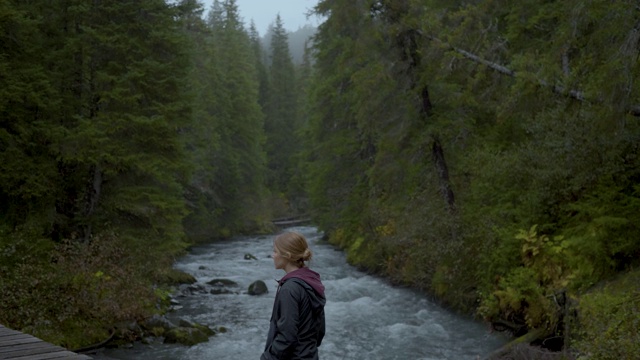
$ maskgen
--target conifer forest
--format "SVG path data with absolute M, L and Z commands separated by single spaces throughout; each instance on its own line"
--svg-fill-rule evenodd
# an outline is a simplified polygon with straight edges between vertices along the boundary
M 241 234 L 273 233 L 272 219 L 307 213 L 329 242 L 344 250 L 351 264 L 422 292 L 453 311 L 470 315 L 525 342 L 568 359 L 639 359 L 640 343 L 640 2 L 629 0 L 319 0 L 312 12 L 324 19 L 306 45 L 302 59 L 294 62 L 283 21 L 276 17 L 266 44 L 252 23 L 244 23 L 234 0 L 215 0 L 209 9 L 197 0 L 47 1 L 0 0 L 0 323 L 71 349 L 96 343 L 108 337 L 113 324 L 147 317 L 165 306 L 172 286 L 186 276 L 172 268 L 173 261 L 191 246 Z

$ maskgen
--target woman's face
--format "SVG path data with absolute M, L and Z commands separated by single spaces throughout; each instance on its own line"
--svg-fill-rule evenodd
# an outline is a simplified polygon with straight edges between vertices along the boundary
M 284 269 L 288 261 L 286 258 L 282 257 L 274 245 L 272 256 L 274 263 L 275 270 L 276 269 Z

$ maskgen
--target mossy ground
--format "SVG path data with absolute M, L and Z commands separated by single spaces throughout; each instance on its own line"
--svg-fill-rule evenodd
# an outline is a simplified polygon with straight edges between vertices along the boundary
M 577 309 L 577 325 L 573 343 L 571 345 L 578 353 L 578 359 L 596 359 L 601 360 L 638 359 L 640 352 L 640 269 L 636 269 L 620 274 L 610 281 L 604 282 L 580 297 Z

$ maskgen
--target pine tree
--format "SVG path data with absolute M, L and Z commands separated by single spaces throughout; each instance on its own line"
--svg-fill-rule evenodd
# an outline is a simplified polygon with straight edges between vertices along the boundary
M 261 39 L 253 21 L 252 21 L 249 28 L 249 36 L 251 41 L 251 45 L 256 64 L 256 69 L 259 85 L 259 89 L 258 102 L 262 110 L 266 109 L 269 90 L 269 79 L 267 69 L 268 60 L 266 52 L 262 45 Z
M 59 97 L 46 66 L 40 59 L 48 51 L 46 38 L 40 35 L 40 30 L 44 25 L 42 20 L 26 6 L 4 1 L 0 3 L 0 118 L 0 216 L 0 227 L 11 229 L 26 227 L 33 228 L 36 232 L 40 231 L 42 224 L 53 220 L 53 210 L 56 194 L 57 171 L 54 157 L 50 152 L 49 148 L 61 134 L 60 128 L 50 120 L 58 107 Z
M 185 248 L 182 220 L 186 212 L 182 189 L 190 175 L 189 159 L 185 155 L 181 132 L 191 124 L 191 101 L 184 82 L 190 67 L 188 42 L 182 31 L 178 8 L 160 0 L 96 2 L 73 1 L 51 3 L 44 1 L 0 1 L 0 25 L 3 31 L 0 58 L 0 161 L 0 257 L 0 280 L 4 295 L 0 311 L 1 323 L 41 334 L 51 341 L 76 346 L 97 341 L 112 323 L 147 316 L 156 296 L 151 286 L 170 266 L 174 256 Z M 34 282 L 26 292 L 24 278 Z M 77 289 L 97 289 L 88 294 Z
M 299 117 L 296 89 L 295 69 L 290 54 L 287 34 L 282 20 L 278 14 L 272 29 L 270 49 L 271 57 L 269 68 L 269 81 L 270 87 L 267 102 L 265 108 L 265 130 L 267 138 L 266 147 L 269 171 L 268 183 L 272 191 L 276 193 L 287 194 L 290 180 L 294 170 L 293 155 L 299 151 L 299 142 L 296 136 L 296 131 L 299 127 Z
M 348 248 L 349 259 L 421 286 L 427 278 L 430 290 L 462 310 L 476 306 L 466 300 L 479 295 L 462 289 L 480 288 L 483 295 L 482 315 L 492 319 L 512 321 L 531 327 L 559 328 L 546 295 L 566 285 L 576 290 L 633 264 L 639 248 L 629 240 L 637 222 L 638 192 L 634 182 L 638 177 L 637 83 L 638 17 L 632 2 L 527 1 L 517 3 L 505 1 L 461 2 L 392 0 L 355 2 L 321 0 L 315 10 L 327 18 L 316 37 L 316 73 L 313 84 L 309 152 L 311 159 L 311 194 L 318 223 L 335 242 Z M 524 298 L 530 308 L 508 307 Z M 537 223 L 537 233 L 526 232 Z
M 226 235 L 240 231 L 255 231 L 265 220 L 265 209 L 255 204 L 261 204 L 265 196 L 264 174 L 265 170 L 263 115 L 258 102 L 258 81 L 250 39 L 242 24 L 235 1 L 229 0 L 223 2 L 215 1 L 209 14 L 208 23 L 211 33 L 208 43 L 208 60 L 203 73 L 197 74 L 207 80 L 203 85 L 209 95 L 209 100 L 203 96 L 202 101 L 209 101 L 206 112 L 213 124 L 213 130 L 219 139 L 219 146 L 211 151 L 209 160 L 212 165 L 212 172 L 209 176 L 210 181 L 206 186 L 209 200 L 207 207 L 213 214 L 219 229 Z
M 179 130 L 187 125 L 190 118 L 190 104 L 183 92 L 183 85 L 189 65 L 183 38 L 174 19 L 174 10 L 161 1 L 146 1 L 141 3 L 97 4 L 88 9 L 90 31 L 84 34 L 86 72 L 82 75 L 87 89 L 85 111 L 78 116 L 78 124 L 69 139 L 76 152 L 63 155 L 68 161 L 86 163 L 91 186 L 83 193 L 85 215 L 89 215 L 94 203 L 99 205 L 105 217 L 111 219 L 119 214 L 125 215 L 120 224 L 146 228 L 175 240 L 182 235 L 181 221 L 184 211 L 180 179 L 186 172 Z M 126 24 L 133 28 L 125 34 L 117 28 Z
M 367 212 L 366 206 L 362 201 L 368 181 L 366 173 L 366 164 L 360 156 L 359 130 L 354 118 L 356 109 L 351 105 L 352 75 L 362 67 L 361 57 L 357 53 L 361 29 L 359 7 L 355 2 L 342 1 L 338 2 L 321 1 L 316 8 L 320 16 L 328 16 L 327 20 L 319 27 L 315 37 L 315 71 L 311 83 L 308 133 L 305 137 L 308 141 L 305 147 L 310 164 L 309 177 L 309 193 L 315 220 L 322 230 L 330 232 L 343 228 L 347 224 L 360 222 Z

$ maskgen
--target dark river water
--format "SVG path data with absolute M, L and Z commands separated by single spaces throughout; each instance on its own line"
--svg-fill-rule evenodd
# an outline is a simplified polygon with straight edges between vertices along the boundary
M 321 360 L 406 360 L 479 359 L 502 345 L 508 340 L 500 334 L 490 333 L 486 325 L 447 311 L 428 300 L 423 294 L 409 289 L 393 286 L 383 279 L 368 275 L 347 264 L 344 253 L 320 240 L 321 236 L 314 227 L 301 227 L 292 229 L 305 234 L 315 255 L 309 267 L 320 273 L 326 289 L 326 336 L 319 350 Z M 131 349 L 109 350 L 104 354 L 112 358 L 126 360 L 184 360 L 188 359 L 239 360 L 259 359 L 263 350 L 276 288 L 275 280 L 285 275 L 282 270 L 275 270 L 271 257 L 273 236 L 238 237 L 228 241 L 197 247 L 177 262 L 175 267 L 194 275 L 199 283 L 204 284 L 212 279 L 223 278 L 233 280 L 240 285 L 238 293 L 214 295 L 209 293 L 192 295 L 176 298 L 180 303 L 179 308 L 168 315 L 172 319 L 185 319 L 214 327 L 225 326 L 229 331 L 212 337 L 209 341 L 190 347 L 157 343 L 145 345 L 137 344 Z M 261 296 L 249 296 L 246 289 L 255 280 L 263 280 L 269 286 L 269 293 Z M 258 260 L 244 258 L 247 253 L 254 255 Z

